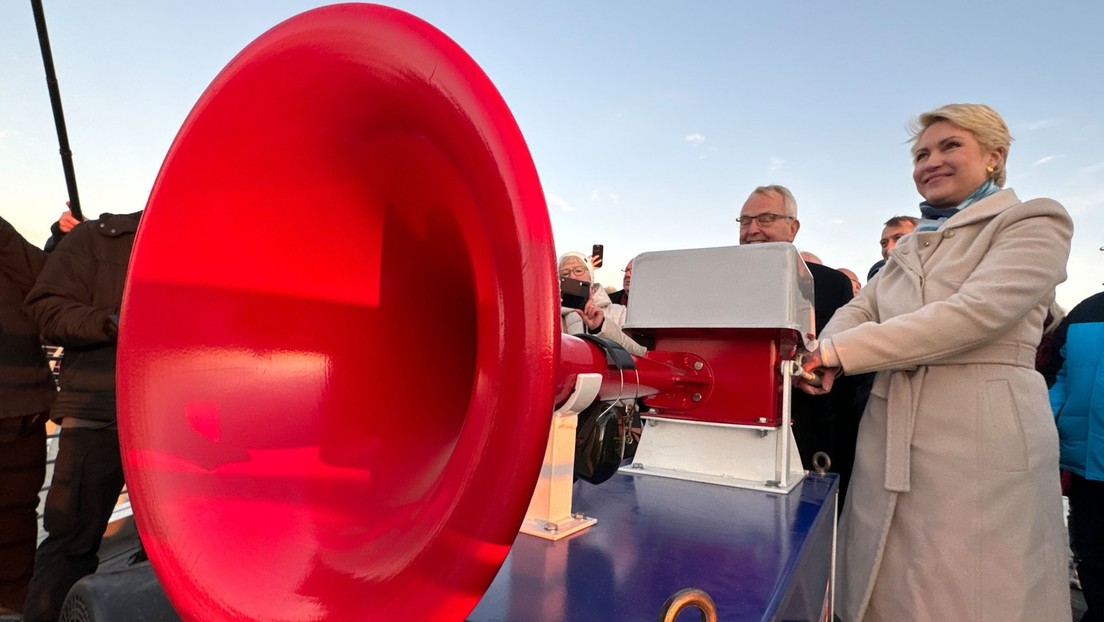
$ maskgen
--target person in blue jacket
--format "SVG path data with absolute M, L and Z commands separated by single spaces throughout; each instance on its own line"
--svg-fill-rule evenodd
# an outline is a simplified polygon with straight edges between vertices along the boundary
M 1054 345 L 1059 353 L 1060 368 L 1049 394 L 1059 433 L 1061 468 L 1072 473 L 1068 496 L 1070 507 L 1069 528 L 1078 575 L 1087 606 L 1082 622 L 1098 622 L 1104 619 L 1104 531 L 1101 527 L 1104 523 L 1104 291 L 1081 302 L 1069 314 L 1057 331 Z

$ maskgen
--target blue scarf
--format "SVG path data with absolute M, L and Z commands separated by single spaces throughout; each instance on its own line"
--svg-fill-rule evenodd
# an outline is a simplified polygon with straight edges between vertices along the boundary
M 920 210 L 922 217 L 916 228 L 916 232 L 932 231 L 937 230 L 947 219 L 969 206 L 995 193 L 1001 189 L 990 178 L 961 203 L 954 207 L 936 207 L 925 201 L 920 204 Z

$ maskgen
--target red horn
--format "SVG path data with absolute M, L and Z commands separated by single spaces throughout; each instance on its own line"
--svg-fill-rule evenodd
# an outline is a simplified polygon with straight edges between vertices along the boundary
M 228 65 L 197 102 L 169 152 L 147 205 L 128 276 L 119 353 L 119 426 L 128 485 L 143 542 L 172 603 L 186 620 L 450 620 L 462 618 L 475 606 L 507 554 L 529 501 L 547 439 L 559 344 L 551 231 L 541 186 L 522 135 L 498 92 L 472 59 L 440 31 L 405 13 L 380 6 L 349 4 L 315 9 L 280 24 L 253 42 Z

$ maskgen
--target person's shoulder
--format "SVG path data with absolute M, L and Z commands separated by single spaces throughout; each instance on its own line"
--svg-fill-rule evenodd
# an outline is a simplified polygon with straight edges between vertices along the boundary
M 591 298 L 597 306 L 602 307 L 607 306 L 611 304 L 611 297 L 599 283 L 595 282 L 592 286 Z
M 817 287 L 822 287 L 831 284 L 841 285 L 851 291 L 852 285 L 849 277 L 838 270 L 819 264 L 807 264 L 811 274 Z
M 1038 216 L 1055 216 L 1069 220 L 1070 218 L 1067 211 L 1061 203 L 1053 199 L 1043 197 L 1024 200 L 1020 199 L 1010 187 L 998 194 L 1007 194 L 1007 199 L 1012 203 L 1007 211 L 1012 216 L 1019 218 Z
M 98 231 L 101 235 L 105 235 L 111 237 L 117 237 L 126 234 L 132 234 L 136 232 L 143 211 L 126 214 L 121 214 L 105 213 L 101 214 L 99 218 L 89 223 L 91 229 Z
M 1100 292 L 1085 299 L 1079 303 L 1071 310 L 1066 319 L 1067 323 L 1089 323 L 1104 322 L 1104 292 Z
M 886 263 L 886 259 L 879 259 L 876 263 L 872 265 L 867 274 L 867 282 L 871 279 L 884 267 Z

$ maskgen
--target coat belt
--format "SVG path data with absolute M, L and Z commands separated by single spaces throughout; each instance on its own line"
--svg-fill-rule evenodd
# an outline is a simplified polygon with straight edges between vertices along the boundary
M 889 384 L 886 395 L 887 403 L 886 438 L 886 458 L 884 482 L 885 489 L 894 492 L 908 492 L 910 488 L 910 468 L 911 450 L 917 410 L 924 380 L 931 366 L 980 364 L 1009 365 L 1034 369 L 1035 353 L 1034 348 L 1021 344 L 991 344 L 920 366 L 889 371 Z

